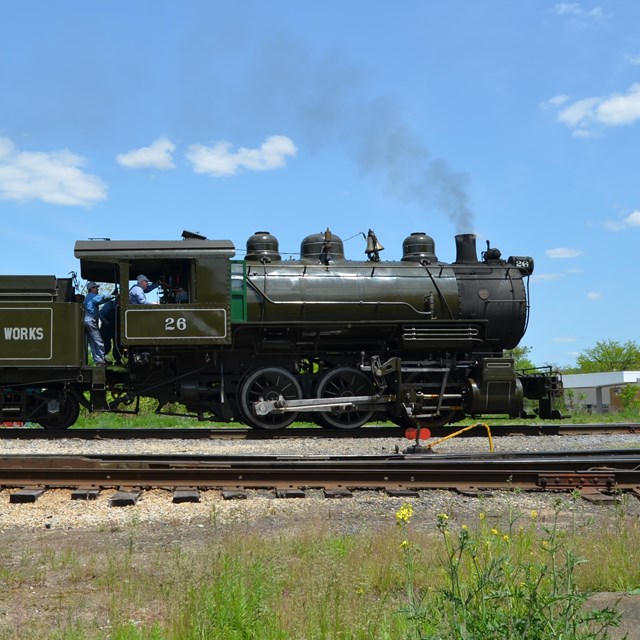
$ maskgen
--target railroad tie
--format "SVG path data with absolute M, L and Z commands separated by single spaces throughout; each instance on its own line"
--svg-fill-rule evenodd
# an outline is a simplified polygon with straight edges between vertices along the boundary
M 71 495 L 71 500 L 96 500 L 100 493 L 100 489 L 84 489 L 78 488 L 73 491 Z
M 276 497 L 285 499 L 292 498 L 305 498 L 306 496 L 305 491 L 298 489 L 276 489 Z
M 222 489 L 221 493 L 224 500 L 230 500 L 247 499 L 247 494 L 245 491 L 237 489 Z
M 351 490 L 345 489 L 328 489 L 324 488 L 324 494 L 325 498 L 336 499 L 348 498 L 352 498 L 353 494 Z
M 119 489 L 109 500 L 109 507 L 115 507 L 132 506 L 136 504 L 142 493 L 142 489 L 127 488 L 129 489 Z
M 412 489 L 386 489 L 386 492 L 389 497 L 401 497 L 405 498 L 414 497 L 419 497 L 419 491 Z
M 46 489 L 41 487 L 25 487 L 10 495 L 9 503 L 16 504 L 33 503 L 44 493 Z
M 173 492 L 172 502 L 175 504 L 186 503 L 200 503 L 200 491 L 196 488 L 187 488 L 185 489 L 175 489 Z

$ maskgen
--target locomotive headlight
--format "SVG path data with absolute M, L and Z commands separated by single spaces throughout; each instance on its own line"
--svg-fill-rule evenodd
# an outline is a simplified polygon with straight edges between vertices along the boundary
M 510 256 L 507 261 L 507 263 L 514 266 L 520 270 L 523 275 L 531 275 L 534 270 L 534 259 L 530 257 L 524 256 Z

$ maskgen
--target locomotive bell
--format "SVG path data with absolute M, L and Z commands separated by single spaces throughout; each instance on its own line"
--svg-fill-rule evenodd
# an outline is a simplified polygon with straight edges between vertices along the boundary
M 380 244 L 375 235 L 367 235 L 367 243 L 365 253 L 371 253 L 378 252 L 384 250 L 384 246 Z
M 369 229 L 366 240 L 367 242 L 365 252 L 370 260 L 376 262 L 380 261 L 379 252 L 384 250 L 384 246 L 379 242 L 375 233 L 372 229 Z

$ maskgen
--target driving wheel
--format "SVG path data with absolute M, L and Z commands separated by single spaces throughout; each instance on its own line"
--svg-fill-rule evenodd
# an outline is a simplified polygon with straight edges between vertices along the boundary
M 265 415 L 258 415 L 255 411 L 255 403 L 262 401 L 277 401 L 281 397 L 287 400 L 302 399 L 302 391 L 300 385 L 292 373 L 284 369 L 276 367 L 266 367 L 257 370 L 250 374 L 241 386 L 239 403 L 244 421 L 252 427 L 264 429 L 279 429 L 287 427 L 298 418 L 298 412 L 272 412 Z
M 374 396 L 374 385 L 366 374 L 356 369 L 349 367 L 339 367 L 326 373 L 319 383 L 316 392 L 317 398 L 330 399 L 338 399 L 359 396 Z M 335 407 L 329 410 L 316 413 L 315 418 L 317 423 L 327 428 L 354 429 L 360 427 L 370 420 L 374 413 L 370 410 L 361 409 L 356 406 Z

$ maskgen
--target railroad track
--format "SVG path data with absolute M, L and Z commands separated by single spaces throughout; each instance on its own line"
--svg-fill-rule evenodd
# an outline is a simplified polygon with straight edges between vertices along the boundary
M 201 489 L 222 489 L 224 497 L 237 497 L 248 489 L 267 489 L 276 491 L 283 497 L 302 497 L 307 489 L 323 489 L 326 496 L 347 495 L 355 489 L 377 489 L 406 495 L 429 489 L 454 489 L 469 494 L 488 489 L 520 489 L 530 491 L 578 491 L 585 497 L 600 501 L 613 498 L 617 492 L 626 491 L 640 497 L 640 452 L 627 450 L 598 451 L 483 454 L 403 454 L 383 456 L 193 456 L 158 455 L 154 456 L 58 456 L 38 455 L 0 456 L 0 487 L 21 489 L 11 495 L 11 502 L 32 501 L 47 488 L 72 488 L 79 497 L 91 498 L 104 488 L 117 488 L 125 496 L 140 495 L 144 489 L 159 488 L 171 489 L 184 496 L 188 492 L 196 501 Z
M 265 430 L 242 428 L 106 428 L 85 429 L 73 428 L 63 430 L 47 430 L 36 427 L 32 428 L 0 428 L 0 439 L 49 440 L 72 438 L 87 440 L 106 439 L 238 439 L 255 440 L 309 438 L 405 438 L 405 428 L 393 426 L 377 426 L 351 430 L 343 429 L 307 428 L 296 427 L 280 430 Z M 537 436 L 550 435 L 579 435 L 640 433 L 640 424 L 615 423 L 605 424 L 499 424 L 490 424 L 492 436 L 525 435 Z M 441 438 L 458 430 L 459 424 L 446 427 L 436 427 L 430 429 L 432 437 Z M 472 430 L 461 434 L 461 437 L 471 437 L 484 434 L 485 430 Z

